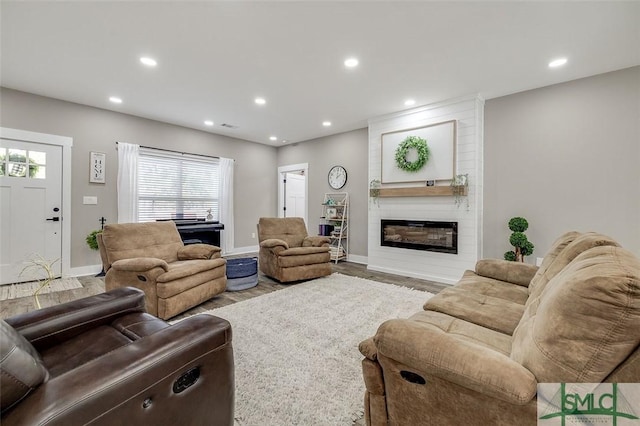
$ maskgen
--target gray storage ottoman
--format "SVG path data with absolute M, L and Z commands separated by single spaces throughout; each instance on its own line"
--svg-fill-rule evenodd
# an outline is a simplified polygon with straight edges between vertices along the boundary
M 227 259 L 226 269 L 227 281 L 227 291 L 237 291 L 247 289 L 256 286 L 258 283 L 257 258 L 236 258 L 232 259 Z

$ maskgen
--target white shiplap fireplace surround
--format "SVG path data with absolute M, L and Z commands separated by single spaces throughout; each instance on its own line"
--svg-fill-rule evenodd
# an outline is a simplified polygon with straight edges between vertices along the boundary
M 451 284 L 456 283 L 466 269 L 473 269 L 475 263 L 482 255 L 482 201 L 483 159 L 483 121 L 484 101 L 478 95 L 424 106 L 387 115 L 369 120 L 369 181 L 381 178 L 381 134 L 406 129 L 411 129 L 451 120 L 457 120 L 456 163 L 456 174 L 469 174 L 468 209 L 466 199 L 457 207 L 453 196 L 403 197 L 378 198 L 377 202 L 370 201 L 368 219 L 368 269 Z M 380 219 L 447 221 L 458 221 L 458 254 L 442 253 L 380 246 Z M 398 186 L 424 186 L 425 182 L 403 184 Z M 448 180 L 437 184 L 449 185 Z

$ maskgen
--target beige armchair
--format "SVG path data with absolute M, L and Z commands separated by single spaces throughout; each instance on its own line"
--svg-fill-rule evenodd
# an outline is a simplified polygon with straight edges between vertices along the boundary
M 168 319 L 208 300 L 226 290 L 226 260 L 221 258 L 219 247 L 203 244 L 184 245 L 174 222 L 160 222 L 105 225 L 103 233 L 98 235 L 98 242 L 105 272 L 105 281 L 107 290 L 128 286 L 136 287 L 144 291 L 148 312 L 163 319 Z
M 257 227 L 260 247 L 259 252 L 259 263 L 261 272 L 281 282 L 288 282 L 311 279 L 332 274 L 329 249 L 330 238 L 322 236 L 308 236 L 303 218 L 260 218 Z

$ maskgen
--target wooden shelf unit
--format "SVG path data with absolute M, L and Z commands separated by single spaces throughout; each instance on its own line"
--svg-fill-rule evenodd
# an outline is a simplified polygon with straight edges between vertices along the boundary
M 321 220 L 326 224 L 334 225 L 337 228 L 328 236 L 331 240 L 331 260 L 336 263 L 340 260 L 347 260 L 348 256 L 348 247 L 349 223 L 348 219 L 349 213 L 349 197 L 347 192 L 339 192 L 335 193 L 325 193 L 324 199 L 322 205 L 322 213 Z M 332 217 L 328 213 L 329 208 L 335 212 Z
M 412 187 L 390 188 L 381 188 L 377 189 L 379 192 L 378 198 L 395 197 L 417 197 L 440 196 L 451 196 L 458 195 L 467 196 L 468 194 L 468 187 L 462 186 L 455 187 L 447 186 L 424 186 L 420 187 Z

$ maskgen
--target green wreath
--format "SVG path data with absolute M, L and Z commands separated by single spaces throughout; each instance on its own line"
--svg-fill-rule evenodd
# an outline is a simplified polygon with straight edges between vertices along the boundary
M 396 164 L 399 168 L 408 172 L 416 172 L 422 168 L 428 160 L 430 156 L 430 151 L 428 147 L 427 142 L 425 139 L 415 136 L 409 136 L 402 141 L 396 150 L 395 155 Z M 414 149 L 417 151 L 418 157 L 416 161 L 411 162 L 406 159 L 406 157 L 410 149 Z

